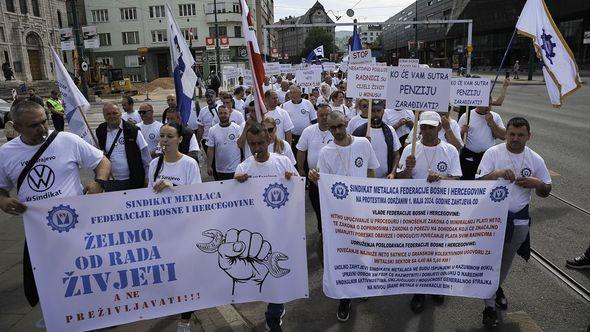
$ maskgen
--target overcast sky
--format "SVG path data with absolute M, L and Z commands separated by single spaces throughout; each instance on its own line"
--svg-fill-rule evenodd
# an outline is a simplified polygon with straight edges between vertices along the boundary
M 394 15 L 416 1 L 412 0 L 320 0 L 320 2 L 328 13 L 332 20 L 336 21 L 334 15 L 328 10 L 332 10 L 337 15 L 342 17 L 337 23 L 351 22 L 354 17 L 360 22 L 367 21 L 377 21 L 382 22 Z M 274 13 L 275 21 L 288 16 L 299 16 L 305 14 L 306 11 L 315 4 L 316 0 L 274 0 Z M 353 18 L 349 18 L 346 14 L 346 9 L 353 8 L 355 14 Z M 352 26 L 338 27 L 335 30 L 352 30 Z

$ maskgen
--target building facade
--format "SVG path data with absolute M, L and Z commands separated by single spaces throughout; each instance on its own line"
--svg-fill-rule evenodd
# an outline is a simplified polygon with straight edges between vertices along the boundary
M 92 65 L 97 62 L 121 70 L 123 76 L 128 77 L 133 81 L 140 82 L 144 80 L 144 68 L 139 62 L 139 48 L 147 49 L 145 56 L 145 69 L 148 81 L 161 77 L 168 77 L 172 75 L 170 55 L 167 37 L 167 22 L 165 4 L 154 0 L 136 0 L 132 2 L 123 2 L 108 0 L 86 1 L 86 18 L 89 25 L 97 25 L 101 48 L 89 50 Z M 247 55 L 242 34 L 240 5 L 238 0 L 226 1 L 201 0 L 197 1 L 179 0 L 169 0 L 174 17 L 193 51 L 198 68 L 205 74 L 216 69 L 216 50 L 206 50 L 205 43 L 206 37 L 215 37 L 217 31 L 215 25 L 216 18 L 220 37 L 229 37 L 229 47 L 220 50 L 220 58 L 221 66 L 244 67 L 247 60 Z M 249 0 L 249 5 L 253 12 L 253 17 L 261 17 L 257 22 L 257 27 L 264 20 L 272 19 L 272 0 L 257 1 Z M 263 40 L 259 38 L 259 43 L 263 52 L 269 49 L 264 47 Z M 268 37 L 265 41 L 270 45 L 275 39 Z M 262 28 L 257 31 L 260 36 Z
M 299 63 L 301 52 L 304 46 L 304 43 L 311 28 L 280 28 L 276 30 L 277 34 L 277 47 L 281 55 L 280 57 L 286 62 Z M 289 17 L 279 20 L 278 24 L 302 24 L 325 23 L 335 23 L 328 15 L 326 11 L 318 0 L 304 15 L 297 17 Z M 335 27 L 320 27 L 333 35 L 333 40 L 335 40 Z M 325 53 L 326 58 L 330 56 Z
M 61 53 L 59 49 L 59 28 L 68 26 L 66 3 L 65 0 L 2 0 L 0 7 L 0 48 L 2 63 L 8 62 L 12 67 L 15 79 L 25 81 L 50 80 L 55 79 L 54 68 L 50 47 L 56 47 L 56 51 Z M 66 66 L 71 62 L 64 53 Z
M 416 19 L 420 21 L 428 20 L 473 19 L 473 40 L 472 65 L 474 69 L 485 69 L 498 68 L 526 0 L 418 0 L 384 22 L 383 43 L 386 62 L 396 64 L 397 59 L 416 56 L 420 58 L 421 62 L 436 66 L 457 68 L 465 65 L 467 41 L 467 25 L 461 24 L 420 25 L 416 28 L 411 22 Z M 573 52 L 577 62 L 581 69 L 590 64 L 590 44 L 583 45 L 584 31 L 590 31 L 590 2 L 573 0 L 545 0 L 548 8 L 559 29 Z M 531 41 L 524 37 L 516 37 L 507 58 L 506 63 L 511 65 L 518 59 L 522 67 L 526 67 L 531 57 Z M 539 66 L 533 55 L 533 66 Z
M 361 41 L 365 48 L 370 48 L 375 43 L 382 32 L 383 26 L 381 25 L 365 25 L 358 27 L 358 31 Z

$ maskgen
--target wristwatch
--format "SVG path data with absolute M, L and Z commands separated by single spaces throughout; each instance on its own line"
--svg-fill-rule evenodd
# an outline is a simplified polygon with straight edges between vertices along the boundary
M 106 185 L 107 181 L 102 179 L 94 179 L 94 181 L 100 185 L 103 190 L 106 190 Z

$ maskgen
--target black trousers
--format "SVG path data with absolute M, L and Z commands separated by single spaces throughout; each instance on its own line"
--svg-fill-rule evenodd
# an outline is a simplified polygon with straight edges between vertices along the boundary
M 52 114 L 51 117 L 54 127 L 56 131 L 64 131 L 64 117 L 62 116 Z
M 23 284 L 25 296 L 27 300 L 31 307 L 33 307 L 37 305 L 39 301 L 39 298 L 35 282 L 32 265 L 29 254 L 27 243 L 25 238 L 25 241 L 23 255 Z
M 236 173 L 224 173 L 216 172 L 214 175 L 214 177 L 215 181 L 230 180 L 234 178 L 234 174 Z
M 468 149 L 463 147 L 460 154 L 460 160 L 462 172 L 461 180 L 474 180 L 478 168 L 484 154 L 484 152 L 478 153 L 473 152 Z
M 318 222 L 317 227 L 320 234 L 322 233 L 322 229 L 321 212 L 320 206 L 319 189 L 316 184 L 311 181 L 309 181 L 309 187 L 308 191 L 311 204 L 316 216 Z
M 111 192 L 127 190 L 133 189 L 130 180 L 108 180 L 105 186 L 105 192 Z

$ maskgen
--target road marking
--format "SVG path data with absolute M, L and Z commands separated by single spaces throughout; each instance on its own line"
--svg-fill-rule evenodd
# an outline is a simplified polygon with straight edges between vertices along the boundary
M 549 169 L 550 176 L 553 177 L 559 177 L 562 175 L 556 172 L 557 171 L 550 170 Z
M 543 331 L 536 323 L 526 312 L 522 311 L 518 311 L 514 312 L 507 313 L 508 318 L 517 324 L 520 331 L 533 332 L 539 332 Z

